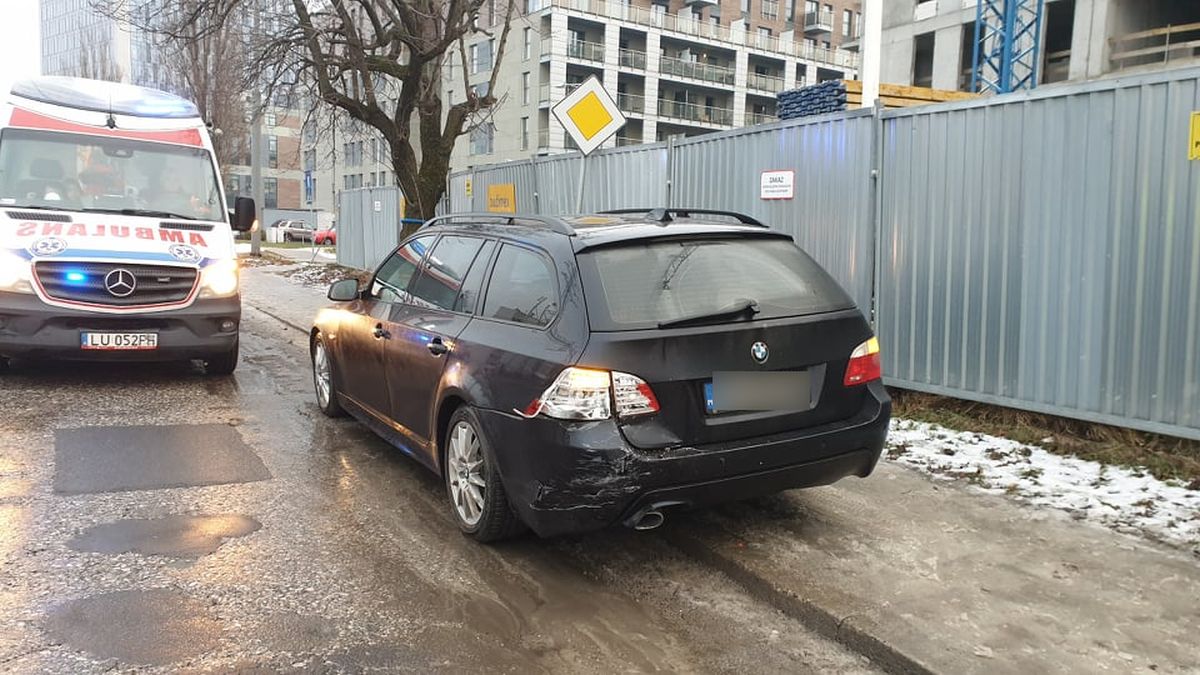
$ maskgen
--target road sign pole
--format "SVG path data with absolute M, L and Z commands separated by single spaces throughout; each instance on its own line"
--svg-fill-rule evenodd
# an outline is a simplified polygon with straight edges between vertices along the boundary
M 583 204 L 585 184 L 585 176 L 587 165 L 587 155 L 581 153 L 580 162 L 579 177 L 577 187 L 577 199 L 575 213 L 583 213 Z

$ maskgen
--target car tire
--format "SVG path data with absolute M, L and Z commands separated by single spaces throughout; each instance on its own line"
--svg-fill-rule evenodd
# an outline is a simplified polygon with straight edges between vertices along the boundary
M 313 340 L 311 352 L 312 359 L 314 387 L 318 405 L 323 414 L 332 418 L 342 417 L 346 414 L 339 401 L 335 382 L 333 361 L 322 335 L 318 332 Z
M 284 233 L 283 240 L 286 244 L 293 241 L 293 236 L 289 233 Z
M 444 444 L 444 470 L 447 494 L 450 502 L 452 516 L 464 534 L 482 543 L 495 542 L 513 537 L 525 530 L 525 526 L 511 507 L 497 467 L 492 445 L 484 433 L 474 410 L 464 404 L 453 414 L 447 428 Z
M 236 369 L 239 359 L 239 347 L 236 341 L 232 348 L 226 352 L 205 358 L 205 371 L 208 376 L 225 376 L 232 375 Z

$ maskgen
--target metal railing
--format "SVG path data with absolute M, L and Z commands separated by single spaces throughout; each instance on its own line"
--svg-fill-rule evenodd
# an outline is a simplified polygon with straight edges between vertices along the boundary
M 715 125 L 731 126 L 733 122 L 733 109 L 716 106 L 710 106 L 687 102 L 681 102 L 668 99 L 658 99 L 658 116 L 671 119 Z
M 642 138 L 619 135 L 616 138 L 616 143 L 617 147 L 624 147 L 643 144 L 645 142 Z
M 817 61 L 844 68 L 857 69 L 859 65 L 859 55 L 838 49 L 819 51 L 802 50 L 804 43 L 779 39 L 775 36 L 764 36 L 739 30 L 735 31 L 726 26 L 635 6 L 612 0 L 546 0 L 549 6 L 570 10 L 603 18 L 624 21 L 675 33 L 739 45 L 748 45 L 765 50 Z
M 597 62 L 604 62 L 604 43 L 599 43 L 580 40 L 572 40 L 567 43 L 567 57 L 582 60 Z
M 549 133 L 549 128 L 543 128 L 538 131 L 537 140 L 538 145 L 537 146 L 538 150 L 548 150 L 550 146 Z
M 647 63 L 647 55 L 645 51 L 626 49 L 623 48 L 619 50 L 619 66 L 625 68 L 640 70 L 645 70 Z
M 745 126 L 754 125 L 778 121 L 778 118 L 775 114 L 767 113 L 745 112 Z
M 833 11 L 825 10 L 805 12 L 804 26 L 805 32 L 832 32 L 834 19 Z
M 783 91 L 785 87 L 785 80 L 781 77 L 756 73 L 749 73 L 747 76 L 747 88 L 772 93 L 777 93 Z
M 622 112 L 634 114 L 644 114 L 645 110 L 645 98 L 641 95 L 618 93 L 617 98 L 617 103 L 618 107 Z
M 735 82 L 735 70 L 732 68 L 688 61 L 674 57 L 662 56 L 660 60 L 660 75 L 688 78 L 732 86 Z
M 539 104 L 546 104 L 550 102 L 550 97 L 551 89 L 550 84 L 548 82 L 539 84 L 538 100 Z

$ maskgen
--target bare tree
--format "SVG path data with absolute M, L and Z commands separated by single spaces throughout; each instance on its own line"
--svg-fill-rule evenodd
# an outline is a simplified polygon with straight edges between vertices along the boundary
M 92 33 L 86 33 L 81 40 L 77 70 L 77 75 L 85 78 L 118 82 L 122 80 L 123 73 L 113 58 L 110 42 L 99 37 Z
M 170 40 L 194 41 L 223 30 L 250 15 L 265 19 L 249 36 L 245 65 L 252 76 L 267 80 L 255 85 L 264 88 L 303 83 L 314 98 L 377 130 L 389 146 L 392 172 L 415 217 L 430 218 L 443 195 L 452 151 L 458 138 L 488 120 L 498 100 L 494 92 L 517 0 L 159 0 L 154 11 L 159 20 L 140 23 Z M 468 85 L 467 40 L 480 32 L 490 37 L 492 69 L 486 90 Z M 444 101 L 442 76 L 454 53 L 462 55 L 463 101 L 447 105 Z M 115 0 L 92 0 L 111 6 Z M 499 27 L 498 39 L 490 27 Z

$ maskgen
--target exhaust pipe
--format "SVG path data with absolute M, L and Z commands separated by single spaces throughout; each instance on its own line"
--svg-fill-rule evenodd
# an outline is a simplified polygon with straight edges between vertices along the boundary
M 661 526 L 664 522 L 665 518 L 662 512 L 654 509 L 651 509 L 644 512 L 637 518 L 632 526 L 634 530 L 643 531 L 647 531 L 655 529 Z

